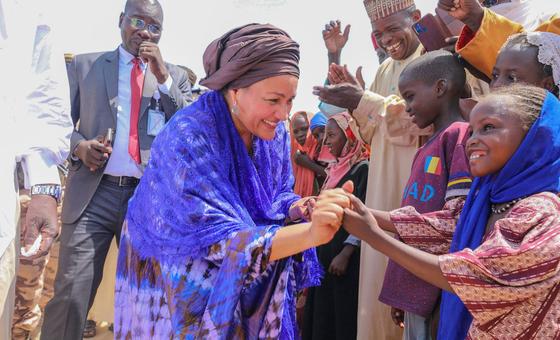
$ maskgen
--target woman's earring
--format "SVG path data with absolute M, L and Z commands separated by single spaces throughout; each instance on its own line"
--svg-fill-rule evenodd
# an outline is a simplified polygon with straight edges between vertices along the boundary
M 239 109 L 237 103 L 238 102 L 234 102 L 231 109 L 232 113 L 232 114 L 237 115 L 238 115 L 239 111 Z

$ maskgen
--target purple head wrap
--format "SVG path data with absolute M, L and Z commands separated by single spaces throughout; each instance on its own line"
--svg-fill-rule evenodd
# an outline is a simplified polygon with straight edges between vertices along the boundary
M 206 77 L 200 81 L 200 84 L 214 90 L 220 90 L 226 88 L 244 88 L 264 79 L 281 75 L 292 75 L 299 78 L 299 45 L 284 31 L 274 26 L 267 24 L 250 24 L 233 29 L 211 43 L 207 48 L 203 56 L 203 62 L 206 73 Z

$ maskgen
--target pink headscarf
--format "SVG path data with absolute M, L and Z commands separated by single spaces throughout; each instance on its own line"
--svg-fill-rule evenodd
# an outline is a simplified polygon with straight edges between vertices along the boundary
M 327 177 L 322 189 L 331 189 L 336 187 L 340 181 L 351 169 L 355 165 L 360 162 L 369 158 L 369 153 L 365 144 L 361 138 L 359 132 L 356 122 L 347 112 L 343 112 L 330 117 L 329 120 L 334 120 L 344 133 L 347 140 L 345 145 L 341 153 L 336 162 L 330 164 L 326 169 Z

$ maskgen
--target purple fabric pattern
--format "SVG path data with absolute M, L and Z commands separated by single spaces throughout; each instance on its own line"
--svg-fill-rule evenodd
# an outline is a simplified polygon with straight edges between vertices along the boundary
M 130 202 L 119 251 L 115 300 L 115 338 L 195 339 L 264 338 L 298 339 L 295 317 L 295 296 L 297 290 L 320 283 L 321 269 L 314 249 L 305 251 L 300 262 L 292 258 L 269 262 L 273 237 L 287 217 L 289 208 L 299 197 L 292 192 L 293 180 L 290 158 L 289 137 L 283 124 L 279 125 L 274 139 L 270 141 L 254 138 L 252 156 L 248 152 L 234 126 L 222 93 L 213 91 L 203 95 L 197 102 L 177 113 L 153 142 L 151 160 Z
M 275 138 L 269 142 L 255 137 L 252 158 L 248 153 L 233 123 L 222 93 L 213 91 L 204 95 L 195 103 L 177 113 L 155 140 L 152 147 L 152 156 L 143 177 L 130 202 L 127 216 L 131 241 L 143 258 L 152 257 L 162 262 L 174 261 L 183 264 L 187 258 L 200 256 L 206 254 L 210 246 L 224 239 L 233 232 L 249 228 L 261 228 L 283 224 L 292 203 L 300 198 L 292 192 L 293 180 L 290 161 L 289 136 L 283 124 L 279 125 Z
M 264 228 L 233 233 L 227 238 L 213 245 L 206 256 L 190 259 L 182 265 L 165 265 L 154 259 L 142 260 L 131 245 L 127 227 L 125 224 L 120 244 L 115 293 L 115 339 L 281 339 L 290 340 L 299 338 L 295 316 L 295 294 L 296 280 L 295 261 L 291 258 L 270 262 L 271 243 L 277 228 Z

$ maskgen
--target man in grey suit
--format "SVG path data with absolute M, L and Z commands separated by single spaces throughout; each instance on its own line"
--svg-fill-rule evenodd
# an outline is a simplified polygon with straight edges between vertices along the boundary
M 55 282 L 55 295 L 46 307 L 44 324 L 42 330 L 42 339 L 81 339 L 88 311 L 92 304 L 102 276 L 104 262 L 113 236 L 119 241 L 122 224 L 126 214 L 127 205 L 149 159 L 151 144 L 157 134 L 176 111 L 191 102 L 190 86 L 186 72 L 171 64 L 164 62 L 157 44 L 161 36 L 163 19 L 162 8 L 156 0 L 128 0 L 119 21 L 123 43 L 114 51 L 81 55 L 76 56 L 68 69 L 71 98 L 71 114 L 76 128 L 71 138 L 71 156 L 62 213 L 63 222 L 58 270 Z M 109 128 L 116 132 L 111 141 L 103 140 Z

